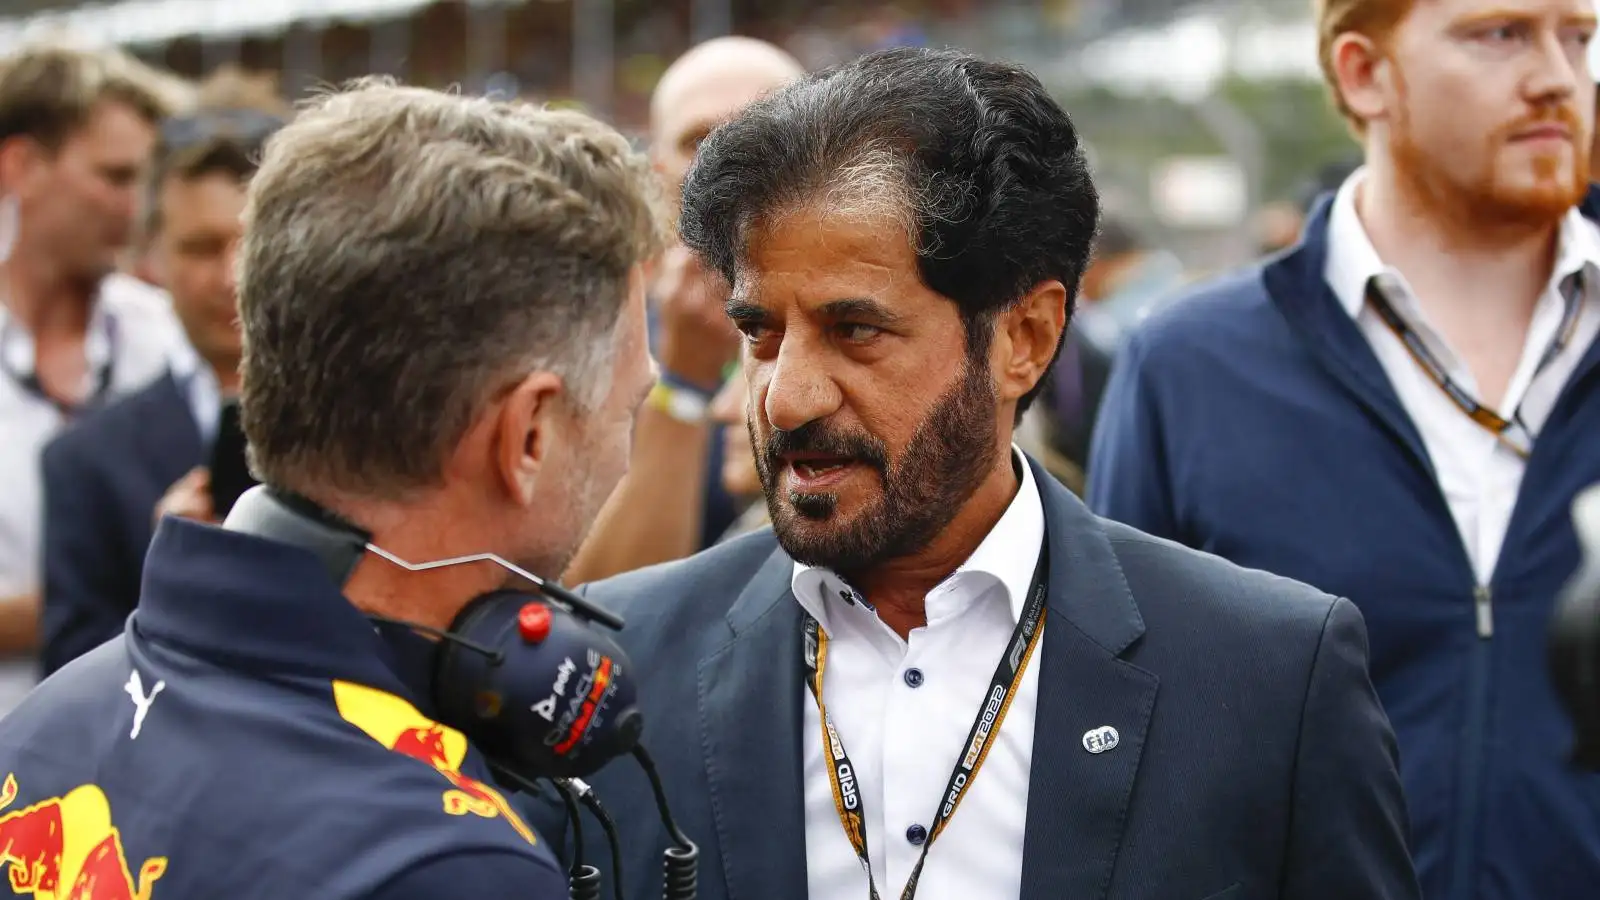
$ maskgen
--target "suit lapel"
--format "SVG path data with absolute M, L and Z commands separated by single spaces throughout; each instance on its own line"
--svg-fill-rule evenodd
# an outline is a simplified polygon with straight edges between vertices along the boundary
M 145 436 L 144 447 L 153 462 L 162 468 L 163 474 L 176 469 L 175 480 L 204 459 L 205 451 L 191 405 L 183 389 L 169 370 L 152 387 L 152 393 L 144 413 L 147 418 L 140 433 Z
M 735 637 L 702 660 L 698 668 L 699 711 L 706 758 L 709 794 L 730 900 L 806 900 L 806 876 L 800 723 L 802 714 L 800 609 L 789 589 L 792 562 L 780 550 L 772 555 L 727 614 Z
M 1158 678 L 1119 657 L 1144 632 L 1144 624 L 1099 520 L 1035 464 L 1051 550 L 1048 616 L 1045 624 L 1024 847 L 1021 900 L 1096 900 L 1106 897 L 1128 817 L 1132 794 L 1157 693 Z

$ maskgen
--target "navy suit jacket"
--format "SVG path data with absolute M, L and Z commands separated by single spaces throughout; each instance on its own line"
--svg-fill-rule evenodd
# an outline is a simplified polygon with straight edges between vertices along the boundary
M 146 553 L 154 533 L 154 510 L 167 488 L 204 460 L 201 437 L 188 400 L 169 372 L 145 388 L 83 418 L 57 436 L 42 452 L 44 511 L 44 586 L 41 619 L 41 666 L 45 677 L 102 643 L 122 634 L 125 621 L 137 605 Z
M 1022 873 L 1022 900 L 1409 900 L 1420 896 L 1406 844 L 1407 827 L 1392 731 L 1368 676 L 1364 621 L 1351 602 L 1101 520 L 1031 460 L 1041 492 L 1051 558 Z M 641 680 L 645 743 L 661 771 L 673 815 L 701 852 L 699 895 L 703 900 L 802 900 L 806 891 L 806 840 L 803 808 L 801 610 L 790 589 L 793 563 L 766 529 L 683 560 L 588 585 L 585 595 L 627 618 L 620 640 Z M 661 851 L 670 845 L 639 767 L 624 759 L 608 766 L 589 781 L 621 827 L 627 897 L 661 896 Z M 1085 752 L 1083 735 L 1106 724 L 1118 729 L 1121 744 L 1106 753 Z M 587 862 L 607 871 L 606 855 L 593 826 L 584 829 Z M 552 839 L 563 832 L 554 815 L 542 829 Z

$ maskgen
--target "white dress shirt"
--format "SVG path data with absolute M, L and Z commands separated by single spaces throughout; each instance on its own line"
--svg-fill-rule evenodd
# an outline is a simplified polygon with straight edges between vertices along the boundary
M 1400 273 L 1381 261 L 1356 211 L 1355 194 L 1365 171 L 1358 170 L 1342 185 L 1331 208 L 1325 279 L 1369 342 L 1422 439 L 1480 585 L 1489 584 L 1504 541 L 1525 468 L 1525 460 L 1465 414 L 1411 356 L 1404 345 L 1365 301 L 1367 281 L 1376 276 L 1387 300 L 1423 340 L 1452 380 L 1474 398 L 1480 396 L 1473 375 L 1422 311 Z M 1573 209 L 1561 223 L 1557 260 L 1547 287 L 1536 303 L 1521 357 L 1498 413 L 1509 420 L 1516 411 L 1535 437 L 1550 414 L 1564 386 L 1600 330 L 1600 229 Z M 1559 288 L 1565 277 L 1582 272 L 1579 319 L 1574 334 L 1561 353 L 1540 371 L 1539 363 L 1557 336 L 1567 304 Z
M 0 354 L 5 354 L 0 376 L 0 523 L 0 598 L 42 590 L 42 494 L 41 451 L 68 421 L 55 405 L 24 388 L 20 380 L 34 373 L 34 343 L 31 335 L 0 305 Z M 173 348 L 185 340 L 167 294 L 120 273 L 108 276 L 102 283 L 84 342 L 92 388 L 109 371 L 104 399 L 119 397 L 145 386 L 165 370 Z M 30 659 L 0 663 L 0 713 L 7 711 L 34 685 L 35 665 Z
M 883 900 L 898 898 L 923 849 L 908 837 L 913 825 L 930 831 L 948 781 L 986 695 L 991 678 L 1023 611 L 1045 534 L 1042 504 L 1029 464 L 1013 446 L 1022 483 L 1005 513 L 969 559 L 926 596 L 926 623 L 902 641 L 835 573 L 796 564 L 791 585 L 800 604 L 819 622 L 829 639 L 823 691 L 828 711 L 854 767 L 863 803 L 873 878 Z M 987 757 L 950 822 L 929 853 L 918 885 L 917 900 L 1006 900 L 1019 896 L 1038 679 L 1044 649 L 1039 643 Z M 809 896 L 818 900 L 867 898 L 868 879 L 840 823 L 825 762 L 819 710 L 808 689 L 804 690 L 803 771 Z

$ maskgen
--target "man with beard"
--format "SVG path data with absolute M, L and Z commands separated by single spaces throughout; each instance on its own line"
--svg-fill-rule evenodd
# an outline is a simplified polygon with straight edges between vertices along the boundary
M 1313 211 L 1302 242 L 1286 255 L 1204 287 L 1135 334 L 1108 389 L 1093 452 L 1089 496 L 1096 510 L 1141 529 L 1353 599 L 1372 628 L 1372 674 L 1398 736 L 1419 875 L 1429 898 L 1464 900 L 1587 896 L 1600 881 L 1600 780 L 1568 766 L 1572 732 L 1546 673 L 1547 620 L 1560 585 L 1580 560 L 1568 507 L 1581 488 L 1600 479 L 1600 283 L 1600 197 L 1586 194 L 1595 91 L 1584 57 L 1596 21 L 1590 0 L 1328 0 L 1321 8 L 1321 60 L 1334 96 L 1362 139 L 1366 163 Z
M 1099 520 L 1012 444 L 1014 423 L 1037 395 L 1060 346 L 1098 220 L 1099 202 L 1073 124 L 1030 73 L 958 53 L 893 49 L 805 79 L 760 101 L 706 138 L 684 190 L 681 231 L 687 244 L 731 284 L 728 312 L 743 333 L 752 443 L 773 526 L 682 561 L 588 585 L 587 594 L 629 617 L 621 638 L 645 682 L 646 743 L 659 762 L 678 826 L 702 848 L 699 895 L 706 900 L 872 897 L 1152 900 L 1159 898 L 1415 898 L 1392 736 L 1366 675 L 1364 626 L 1351 603 Z M 642 777 L 606 770 L 593 783 L 623 829 L 625 897 L 661 896 L 661 853 L 669 842 Z

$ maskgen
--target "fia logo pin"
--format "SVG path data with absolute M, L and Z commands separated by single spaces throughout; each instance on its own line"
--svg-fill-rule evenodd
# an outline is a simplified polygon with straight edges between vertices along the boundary
M 1112 726 L 1102 726 L 1087 732 L 1083 735 L 1082 742 L 1084 749 L 1092 754 L 1104 753 L 1117 747 L 1120 742 L 1119 732 Z

